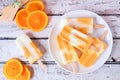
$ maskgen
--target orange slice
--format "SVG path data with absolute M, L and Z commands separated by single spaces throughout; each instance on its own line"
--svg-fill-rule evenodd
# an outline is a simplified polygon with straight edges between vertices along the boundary
M 29 69 L 25 66 L 23 66 L 23 71 L 21 75 L 17 78 L 14 80 L 30 80 L 30 75 L 31 77 Z
M 4 66 L 4 70 L 3 70 L 5 77 L 9 79 L 13 79 L 17 78 L 21 75 L 23 71 L 23 67 L 20 61 L 16 59 L 12 59 L 8 60 Z
M 28 16 L 26 11 L 24 10 L 26 9 L 22 9 L 18 11 L 16 15 L 16 20 L 15 18 L 17 25 L 21 28 L 26 29 L 27 27 L 26 19 L 27 17 Z
M 38 11 L 34 11 L 29 14 L 27 18 L 27 26 L 32 30 L 36 32 L 43 30 L 47 25 L 48 23 L 48 17 L 46 13 L 42 11 L 36 10 Z
M 33 11 L 40 10 L 44 11 L 42 10 L 44 10 L 44 5 L 42 1 L 34 0 L 36 1 L 29 1 L 31 2 L 27 3 L 26 8 L 27 13 L 29 13 Z

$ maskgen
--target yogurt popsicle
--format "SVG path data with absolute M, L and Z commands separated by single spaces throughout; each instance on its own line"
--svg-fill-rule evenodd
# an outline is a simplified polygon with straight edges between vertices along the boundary
M 42 53 L 31 40 L 27 35 L 23 34 L 19 36 L 16 40 L 16 42 L 20 50 L 21 50 L 24 55 L 28 60 L 30 64 L 35 63 L 33 62 L 37 61 L 42 69 L 46 70 L 46 65 L 45 65 L 40 61 L 38 60 L 44 55 Z
M 73 46 L 61 39 L 61 38 L 58 34 L 57 39 L 57 40 L 60 52 L 60 56 L 63 64 L 66 64 L 74 62 L 78 60 L 78 58 L 75 50 Z
M 60 37 L 67 42 L 78 49 L 84 53 L 86 52 L 92 43 L 93 41 L 93 39 L 89 36 L 71 27 L 67 26 L 65 26 L 62 30 L 60 34 Z
M 93 18 L 87 17 L 82 17 L 80 18 L 67 18 L 65 19 L 66 25 L 73 27 L 78 30 L 86 34 L 91 33 L 93 33 Z
M 96 38 L 93 38 L 93 40 L 94 40 L 92 44 L 86 53 L 82 54 L 80 58 L 79 59 L 80 64 L 81 64 L 86 67 L 88 67 L 95 63 L 95 62 L 104 51 L 107 47 L 106 43 L 105 43 L 102 41 Z
M 41 56 L 42 58 L 43 54 L 42 53 L 31 40 L 27 35 L 23 34 L 24 35 L 19 36 L 16 40 L 18 46 L 24 54 L 25 57 L 29 60 L 30 64 L 31 64 L 38 60 L 38 58 L 39 60 Z
M 58 45 L 59 47 L 61 60 L 64 65 L 69 64 L 70 64 L 73 72 L 76 73 L 78 72 L 77 64 L 75 63 L 78 61 L 78 57 L 74 47 L 68 43 L 63 40 L 62 39 L 58 34 L 57 39 Z

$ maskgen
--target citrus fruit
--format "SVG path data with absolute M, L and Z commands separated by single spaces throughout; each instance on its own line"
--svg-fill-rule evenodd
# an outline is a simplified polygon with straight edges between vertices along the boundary
M 26 8 L 26 10 L 28 14 L 33 11 L 40 10 L 44 11 L 42 10 L 44 10 L 44 5 L 42 1 L 34 0 L 36 1 L 31 1 L 27 3 Z
M 26 9 L 22 9 L 18 11 L 16 15 L 16 18 L 15 19 L 18 26 L 23 29 L 26 29 L 27 27 L 26 19 L 27 17 L 28 16 L 26 11 L 24 10 Z
M 30 80 L 30 72 L 28 68 L 24 65 L 23 67 L 23 71 L 21 75 L 17 78 L 14 80 Z
M 29 0 L 32 1 L 42 1 L 40 0 Z
M 48 17 L 46 13 L 42 11 L 36 10 L 38 11 L 34 11 L 29 14 L 27 18 L 27 24 L 28 28 L 32 30 L 37 32 L 43 30 L 47 25 L 48 21 Z
M 17 78 L 22 74 L 23 70 L 23 66 L 19 60 L 13 58 L 13 59 L 8 60 L 5 64 L 4 67 L 3 71 L 6 78 L 10 79 L 14 79 Z

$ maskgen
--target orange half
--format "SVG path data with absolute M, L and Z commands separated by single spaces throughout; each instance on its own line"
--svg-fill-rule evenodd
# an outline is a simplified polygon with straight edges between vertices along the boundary
M 29 14 L 27 18 L 27 26 L 32 30 L 36 32 L 43 30 L 47 25 L 48 23 L 48 17 L 46 13 L 42 11 L 36 10 L 38 11 L 34 11 Z
M 27 27 L 26 19 L 27 17 L 28 16 L 26 11 L 24 10 L 26 9 L 22 9 L 18 11 L 16 15 L 16 18 L 15 19 L 18 26 L 23 29 L 26 29 Z
M 32 12 L 33 11 L 39 10 L 43 11 L 44 9 L 44 5 L 42 1 L 35 0 L 33 1 L 29 1 L 31 2 L 27 3 L 26 8 L 26 10 L 28 14 Z
M 17 78 L 22 74 L 23 70 L 23 66 L 19 60 L 15 59 L 11 59 L 9 60 L 5 63 L 3 72 L 4 72 L 5 77 L 9 79 L 13 79 Z

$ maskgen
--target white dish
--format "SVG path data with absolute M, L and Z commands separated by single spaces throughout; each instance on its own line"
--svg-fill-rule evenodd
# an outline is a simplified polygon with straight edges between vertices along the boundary
M 81 74 L 95 71 L 96 70 L 102 66 L 107 60 L 109 57 L 111 53 L 113 42 L 112 34 L 108 25 L 103 19 L 103 18 L 98 15 L 97 14 L 90 11 L 84 10 L 75 10 L 77 11 L 72 11 L 67 13 L 62 16 L 60 20 L 56 22 L 56 23 L 52 29 L 49 37 L 49 48 L 51 55 L 54 59 L 58 65 L 59 65 L 64 69 L 68 71 L 72 72 L 71 66 L 67 65 L 63 65 L 60 58 L 59 51 L 56 39 L 57 34 L 59 34 L 63 27 L 62 23 L 61 22 L 62 19 L 65 18 L 71 18 L 86 17 L 93 17 L 94 19 L 94 23 L 102 24 L 106 27 L 105 28 L 97 29 L 94 30 L 94 32 L 93 36 L 99 37 L 98 36 L 102 35 L 102 33 L 106 30 L 108 30 L 108 33 L 106 39 L 104 41 L 107 43 L 108 47 L 95 63 L 90 67 L 86 68 L 80 65 L 79 66 L 79 72 L 77 73 L 81 73 Z

